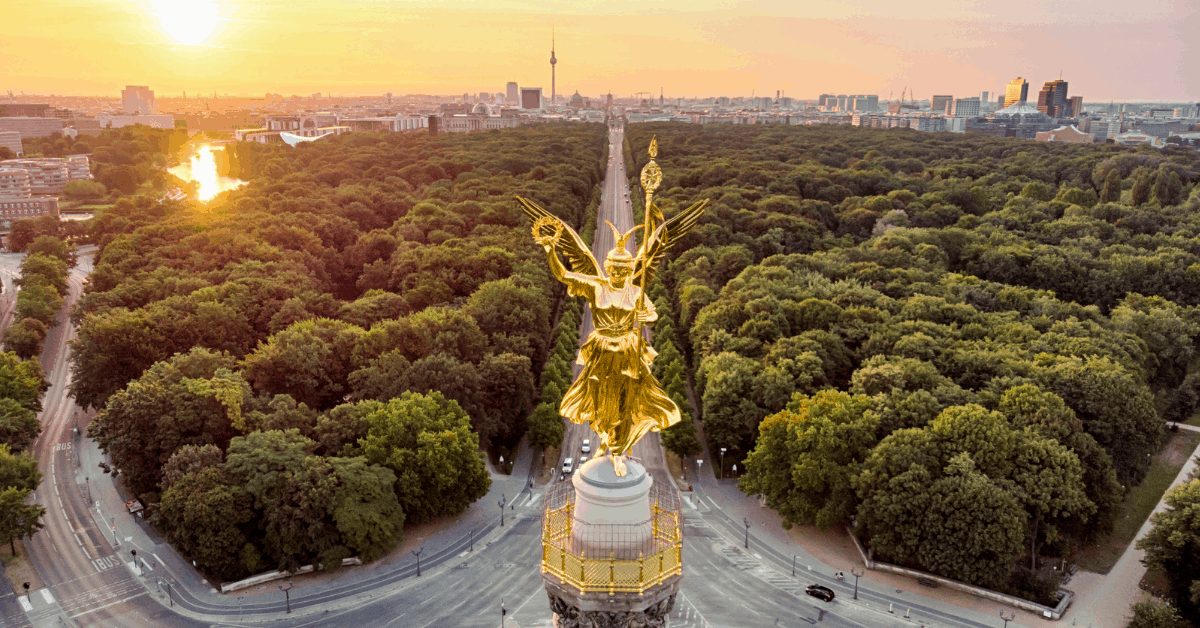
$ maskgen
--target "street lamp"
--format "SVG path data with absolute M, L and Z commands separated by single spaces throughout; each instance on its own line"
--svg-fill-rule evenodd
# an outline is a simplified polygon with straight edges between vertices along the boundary
M 173 597 L 171 591 L 171 586 L 169 581 L 162 580 L 161 582 L 167 587 L 167 591 L 169 600 L 169 606 L 173 606 Z
M 287 588 L 284 587 L 283 584 L 279 584 L 278 586 L 281 591 L 285 592 L 286 612 L 290 614 L 290 590 L 294 585 L 293 581 L 289 580 Z
M 792 576 L 795 577 L 795 570 L 796 556 L 794 553 L 793 557 L 792 566 Z
M 1002 610 L 999 615 L 1004 622 L 1004 628 L 1006 628 L 1009 621 L 1015 620 L 1015 611 L 1010 613 L 1007 618 Z
M 748 518 L 744 517 L 743 522 L 745 526 L 746 531 L 745 532 L 745 548 L 748 549 L 748 535 L 751 524 L 748 520 Z
M 505 526 L 504 525 L 504 514 L 503 507 L 506 501 L 505 494 L 502 493 L 502 496 L 498 502 L 498 504 L 501 514 L 501 527 Z
M 721 467 L 720 472 L 720 478 L 723 479 L 723 471 L 724 467 L 723 463 L 723 459 L 727 449 L 723 446 L 720 450 L 720 463 Z
M 417 577 L 420 577 L 421 573 L 420 566 L 420 555 L 423 551 L 423 544 L 419 549 L 410 551 L 416 557 L 417 563 Z
M 851 572 L 855 577 L 855 582 L 854 599 L 857 600 L 858 586 L 858 580 L 861 576 L 865 574 L 865 569 L 858 569 L 852 568 Z
M 504 465 L 504 458 L 501 454 L 501 456 L 499 456 L 499 462 L 502 474 L 506 472 L 506 469 Z

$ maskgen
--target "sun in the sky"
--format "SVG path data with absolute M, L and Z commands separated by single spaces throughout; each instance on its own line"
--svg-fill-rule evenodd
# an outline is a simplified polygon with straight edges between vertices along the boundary
M 213 33 L 219 21 L 217 6 L 212 0 L 153 0 L 154 9 L 163 30 L 178 43 L 186 45 L 198 45 L 205 42 Z

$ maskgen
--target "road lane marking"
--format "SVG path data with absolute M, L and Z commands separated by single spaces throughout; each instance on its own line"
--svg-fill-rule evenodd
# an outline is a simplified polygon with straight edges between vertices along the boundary
M 148 594 L 148 590 L 142 592 L 101 606 L 90 609 L 74 615 L 69 616 L 69 619 L 74 619 L 115 605 L 124 603 L 142 596 Z
M 27 596 L 22 595 L 18 599 L 22 607 L 25 612 L 29 612 L 33 610 L 33 607 Z
M 157 554 L 152 553 L 151 555 L 163 566 L 165 567 L 165 562 L 163 562 L 161 558 L 157 556 Z
M 54 604 L 55 600 L 49 588 L 44 588 L 39 591 L 47 604 Z

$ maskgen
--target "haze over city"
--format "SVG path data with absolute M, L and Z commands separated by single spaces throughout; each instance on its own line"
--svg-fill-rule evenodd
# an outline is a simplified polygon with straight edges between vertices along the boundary
M 1185 101 L 1200 92 L 1200 71 L 1187 64 L 1199 54 L 1200 4 L 1184 0 L 1114 1 L 914 3 L 877 0 L 803 2 L 777 1 L 526 2 L 309 0 L 305 2 L 65 0 L 13 4 L 5 8 L 6 35 L 0 42 L 0 62 L 5 69 L 5 89 L 35 93 L 111 95 L 128 82 L 152 84 L 162 97 L 187 91 L 243 94 L 332 92 L 336 95 L 375 93 L 456 93 L 498 89 L 506 81 L 549 87 L 547 60 L 552 24 L 557 32 L 559 93 L 627 95 L 641 90 L 681 97 L 783 93 L 796 98 L 814 98 L 819 92 L 898 94 L 905 88 L 922 97 L 936 93 L 969 93 L 998 88 L 1014 75 L 1039 83 L 1063 76 L 1094 101 Z

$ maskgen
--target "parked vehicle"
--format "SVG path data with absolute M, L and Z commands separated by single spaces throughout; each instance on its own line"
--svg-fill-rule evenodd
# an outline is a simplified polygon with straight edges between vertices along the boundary
M 823 600 L 827 602 L 832 601 L 835 597 L 834 591 L 827 587 L 820 585 L 813 584 L 806 587 L 805 592 L 809 595 Z

